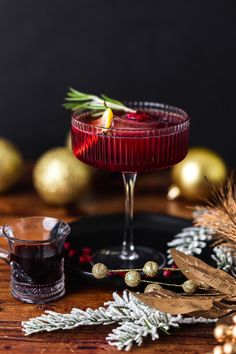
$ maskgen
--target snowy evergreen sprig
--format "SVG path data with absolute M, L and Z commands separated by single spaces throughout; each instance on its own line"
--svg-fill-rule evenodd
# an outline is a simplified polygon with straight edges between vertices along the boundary
M 217 266 L 217 268 L 224 270 L 226 272 L 231 272 L 233 271 L 235 273 L 236 268 L 232 254 L 232 250 L 230 248 L 221 246 L 217 246 L 219 247 L 214 247 L 213 250 L 214 254 L 211 255 L 211 258 L 216 262 Z
M 183 229 L 181 229 L 183 230 L 179 233 L 175 235 L 173 240 L 167 243 L 168 247 L 177 249 L 178 250 L 188 255 L 195 255 L 193 254 L 199 255 L 206 246 L 208 241 L 212 240 L 213 231 L 209 229 L 201 227 L 188 227 Z M 172 249 L 168 249 L 167 253 L 168 263 L 168 264 L 172 264 L 173 260 L 170 253 Z
M 128 291 L 124 291 L 123 296 L 119 296 L 117 293 L 113 293 L 113 300 L 104 304 L 104 306 L 94 310 L 88 309 L 84 311 L 80 309 L 75 308 L 68 314 L 62 314 L 51 311 L 46 311 L 46 313 L 39 317 L 33 318 L 27 321 L 22 322 L 23 331 L 28 335 L 44 331 L 49 332 L 59 330 L 66 330 L 75 328 L 86 325 L 107 325 L 116 323 L 120 324 L 106 338 L 109 344 L 116 347 L 120 350 L 130 350 L 133 344 L 141 345 L 145 337 L 150 336 L 153 341 L 159 338 L 159 331 L 167 333 L 173 327 L 177 327 L 182 323 L 187 323 L 189 324 L 203 322 L 212 322 L 212 320 L 190 318 L 186 319 L 179 315 L 175 316 L 158 311 L 144 304 Z

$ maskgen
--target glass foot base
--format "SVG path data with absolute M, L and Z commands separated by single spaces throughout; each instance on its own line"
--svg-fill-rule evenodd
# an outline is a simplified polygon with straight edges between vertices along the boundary
M 158 263 L 159 267 L 163 267 L 166 263 L 166 259 L 164 255 L 160 252 L 154 249 L 146 247 L 138 246 L 135 249 L 136 256 L 135 259 L 129 260 L 122 259 L 121 254 L 122 248 L 118 247 L 107 249 L 103 249 L 98 251 L 93 255 L 92 260 L 93 264 L 98 263 L 103 263 L 110 269 L 114 269 L 137 268 L 142 268 L 147 261 L 155 261 Z

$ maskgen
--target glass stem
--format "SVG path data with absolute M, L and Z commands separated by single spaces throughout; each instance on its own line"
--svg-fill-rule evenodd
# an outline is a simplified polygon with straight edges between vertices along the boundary
M 138 255 L 135 251 L 133 241 L 133 217 L 134 195 L 134 190 L 137 174 L 138 173 L 129 173 L 123 172 L 125 173 L 122 173 L 124 183 L 125 193 L 125 213 L 124 234 L 124 238 L 123 242 L 121 256 L 120 254 L 121 259 L 126 260 L 130 260 L 137 259 Z

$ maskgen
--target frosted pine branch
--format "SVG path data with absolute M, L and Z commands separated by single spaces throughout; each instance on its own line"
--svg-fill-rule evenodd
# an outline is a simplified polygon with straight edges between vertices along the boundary
M 212 238 L 213 232 L 209 229 L 201 227 L 189 227 L 188 228 L 184 228 L 181 232 L 174 236 L 174 239 L 168 243 L 168 247 L 177 249 L 178 250 L 188 255 L 194 255 L 194 254 L 198 255 L 202 253 L 202 249 L 203 249 L 207 246 L 207 242 L 211 240 Z M 167 252 L 168 264 L 172 264 L 173 260 L 170 253 L 170 249 Z
M 217 266 L 217 268 L 222 269 L 227 272 L 229 272 L 233 270 L 235 270 L 235 266 L 232 255 L 232 249 L 228 248 L 229 247 L 217 246 L 219 247 L 214 247 L 213 250 L 214 254 L 211 255 L 211 258 L 216 262 Z

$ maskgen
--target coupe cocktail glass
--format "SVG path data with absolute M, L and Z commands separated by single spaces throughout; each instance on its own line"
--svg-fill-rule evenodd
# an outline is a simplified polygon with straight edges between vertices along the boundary
M 134 246 L 133 235 L 133 220 L 134 188 L 137 175 L 138 172 L 149 172 L 164 169 L 173 165 L 181 161 L 187 154 L 189 138 L 189 119 L 186 113 L 181 109 L 157 103 L 143 102 L 133 102 L 126 105 L 141 113 L 146 112 L 150 118 L 143 120 L 134 120 L 128 119 L 126 114 L 116 113 L 111 128 L 105 129 L 99 124 L 99 120 L 93 118 L 89 112 L 74 112 L 72 115 L 72 145 L 74 155 L 81 161 L 92 166 L 113 171 L 118 171 L 122 173 L 123 177 L 125 192 L 125 213 L 124 236 L 122 247 L 103 249 L 97 252 L 93 257 L 94 263 L 99 262 L 105 263 L 109 267 L 117 267 L 121 268 L 140 267 L 148 260 L 154 260 L 158 262 L 159 266 L 163 266 L 165 262 L 165 258 L 162 253 L 154 249 L 141 246 Z

